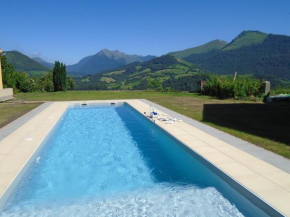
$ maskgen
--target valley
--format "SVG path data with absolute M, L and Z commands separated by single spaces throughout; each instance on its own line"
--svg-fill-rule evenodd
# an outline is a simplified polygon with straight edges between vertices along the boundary
M 269 80 L 274 88 L 279 87 L 288 87 L 290 83 L 290 37 L 281 35 L 268 34 L 257 31 L 243 31 L 229 43 L 222 40 L 217 39 L 202 45 L 184 50 L 171 52 L 158 57 L 151 55 L 144 56 L 138 55 L 130 55 L 118 50 L 112 51 L 104 49 L 93 55 L 82 58 L 78 63 L 66 66 L 68 75 L 72 76 L 77 85 L 77 90 L 138 90 L 153 89 L 157 90 L 196 91 L 196 82 L 203 80 L 207 80 L 211 74 L 216 74 L 228 76 L 233 76 L 235 72 L 238 72 L 238 76 L 249 76 L 264 80 Z M 46 74 L 53 69 L 54 64 L 47 62 L 39 57 L 31 58 L 16 51 L 8 51 L 7 56 L 8 62 L 12 63 L 17 71 L 25 72 L 33 76 L 39 77 Z

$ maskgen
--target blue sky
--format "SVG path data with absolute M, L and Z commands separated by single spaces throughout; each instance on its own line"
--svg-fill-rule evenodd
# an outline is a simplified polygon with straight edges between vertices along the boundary
M 243 30 L 257 30 L 268 33 L 290 35 L 290 0 L 284 0 L 150 0 L 24 0 L 0 0 L 0 45 L 3 50 L 18 50 L 29 56 L 38 56 L 50 62 L 57 60 L 70 64 L 76 63 L 83 57 L 97 53 L 100 49 L 107 48 L 113 50 L 117 49 L 129 54 L 154 55 L 161 55 L 169 52 L 197 46 L 215 39 L 230 41 Z

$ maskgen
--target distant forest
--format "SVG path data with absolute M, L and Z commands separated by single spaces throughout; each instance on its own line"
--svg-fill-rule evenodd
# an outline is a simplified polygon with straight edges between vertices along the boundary
M 153 59 L 147 62 L 139 63 L 134 63 L 114 69 L 113 71 L 106 71 L 100 74 L 80 77 L 74 77 L 77 84 L 77 90 L 97 90 L 116 89 L 114 90 L 122 89 L 122 86 L 131 85 L 131 89 L 136 90 L 144 90 L 150 88 L 148 85 L 148 79 L 155 79 L 159 81 L 164 90 L 169 89 L 179 91 L 196 91 L 196 83 L 201 80 L 208 78 L 204 71 L 193 65 L 184 61 L 181 61 L 170 55 L 165 55 L 158 58 Z M 114 81 L 110 84 L 104 81 L 104 77 Z
M 76 90 L 121 90 L 125 87 L 129 87 L 133 90 L 145 90 L 149 88 L 148 83 L 148 79 L 159 79 L 159 90 L 161 85 L 163 90 L 182 91 L 187 91 L 194 92 L 197 88 L 197 82 L 208 79 L 212 73 L 207 72 L 196 66 L 184 61 L 181 61 L 170 55 L 166 55 L 151 60 L 147 62 L 139 63 L 134 63 L 117 68 L 111 71 L 106 71 L 100 74 L 74 77 L 77 85 Z M 263 80 L 267 80 L 271 82 L 271 88 L 290 86 L 290 77 L 289 79 L 270 74 L 256 73 L 251 77 Z M 249 73 L 245 74 L 238 72 L 238 76 L 251 76 Z M 233 73 L 228 73 L 228 76 L 233 76 Z M 233 50 L 223 52 L 235 52 Z M 178 70 L 181 71 L 177 73 Z
M 290 79 L 290 37 L 285 36 L 273 35 L 269 35 L 262 44 L 255 45 L 242 47 L 238 49 L 229 50 L 223 51 L 217 51 L 217 50 L 206 53 L 198 54 L 193 54 L 186 58 L 185 60 L 198 65 L 202 68 L 209 71 L 220 74 L 231 74 L 236 71 L 240 74 L 249 74 L 272 75 L 282 78 Z

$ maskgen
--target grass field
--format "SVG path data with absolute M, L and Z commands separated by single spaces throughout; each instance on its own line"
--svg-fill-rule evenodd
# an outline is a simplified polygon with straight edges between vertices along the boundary
M 270 94 L 271 96 L 281 94 L 290 94 L 290 87 L 279 87 L 273 90 L 271 90 Z
M 40 103 L 19 103 L 11 101 L 10 102 L 2 103 L 0 103 L 0 128 L 1 128 L 14 120 L 21 116 L 40 105 Z
M 108 77 L 103 77 L 99 80 L 106 82 L 107 83 L 115 82 L 116 80 L 112 78 Z
M 147 99 L 170 109 L 223 131 L 276 153 L 290 159 L 290 135 L 288 135 L 290 131 L 289 114 L 290 104 L 268 104 L 229 100 L 220 100 L 205 96 L 201 96 L 193 93 L 167 93 L 139 91 L 76 91 L 72 92 L 35 93 L 17 93 L 15 102 L 30 101 L 53 101 L 76 100 L 129 99 Z

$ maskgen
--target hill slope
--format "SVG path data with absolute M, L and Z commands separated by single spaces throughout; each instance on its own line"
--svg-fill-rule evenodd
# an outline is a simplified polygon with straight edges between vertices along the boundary
M 42 65 L 25 55 L 17 51 L 7 51 L 6 53 L 7 57 L 7 61 L 10 63 L 14 66 L 16 71 L 27 72 L 32 74 L 35 72 L 45 72 L 49 70 L 48 68 Z
M 75 79 L 77 83 L 78 87 L 77 88 L 82 90 L 87 89 L 147 89 L 147 80 L 151 78 L 159 78 L 161 82 L 177 83 L 181 81 L 183 82 L 189 78 L 196 76 L 200 76 L 204 71 L 190 63 L 183 60 L 178 59 L 170 55 L 165 55 L 146 62 L 140 63 L 134 63 L 124 66 L 120 67 L 116 69 L 92 76 L 76 77 Z M 185 90 L 191 90 L 195 89 L 196 82 L 202 78 L 199 77 L 195 77 L 196 80 L 191 80 L 184 85 Z M 172 87 L 172 84 L 167 87 Z
M 269 35 L 259 32 L 247 31 L 249 32 L 243 32 L 224 48 L 220 50 L 211 51 L 207 53 L 193 54 L 185 58 L 186 61 L 196 64 L 202 68 L 218 74 L 232 74 L 236 71 L 240 74 L 250 74 L 273 75 L 283 78 L 290 79 L 290 37 L 286 36 L 276 35 L 269 34 Z
M 32 58 L 33 60 L 46 67 L 50 69 L 53 69 L 54 65 L 55 64 L 51 63 L 45 61 L 39 57 L 34 57 L 36 58 Z
M 132 55 L 128 55 L 124 53 L 117 50 L 115 51 L 110 51 L 106 49 L 104 49 L 94 55 L 86 57 L 79 61 L 79 63 L 72 65 L 68 65 L 67 67 L 67 71 L 72 75 L 81 75 L 96 74 L 106 70 L 108 70 L 122 66 L 128 64 L 135 62 L 142 62 L 147 61 L 155 57 L 153 56 L 146 56 Z
M 234 39 L 226 46 L 223 48 L 222 49 L 223 51 L 227 50 L 231 50 L 241 48 L 241 47 L 255 45 L 263 43 L 263 42 L 267 37 L 268 35 L 264 33 L 257 31 L 244 31 L 240 34 Z
M 212 41 L 203 45 L 196 47 L 187 49 L 180 51 L 172 52 L 168 54 L 171 55 L 172 55 L 178 58 L 184 58 L 189 56 L 193 54 L 207 53 L 208 52 L 214 50 L 219 50 L 226 46 L 227 44 L 227 42 L 219 40 L 216 40 Z

